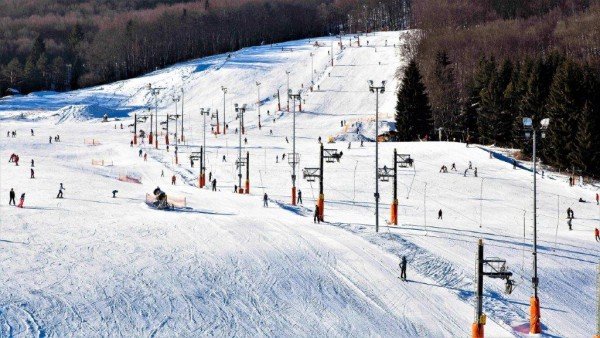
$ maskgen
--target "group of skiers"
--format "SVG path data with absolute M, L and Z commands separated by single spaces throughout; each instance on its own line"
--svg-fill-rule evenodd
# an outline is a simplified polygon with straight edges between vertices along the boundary
M 60 142 L 60 135 L 57 135 L 53 137 L 51 136 L 49 136 L 49 142 L 51 145 L 53 138 L 55 142 Z

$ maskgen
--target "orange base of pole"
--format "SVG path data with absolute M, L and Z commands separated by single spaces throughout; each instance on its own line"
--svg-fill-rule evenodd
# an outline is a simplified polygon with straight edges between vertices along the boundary
M 397 215 L 398 211 L 398 202 L 399 201 L 395 200 L 392 202 L 391 209 L 391 223 L 395 225 L 399 224 L 398 223 Z
M 169 145 L 169 138 L 167 134 L 165 137 L 165 144 L 168 145 Z
M 179 164 L 178 161 L 178 157 L 176 154 L 175 159 L 175 164 Z
M 134 135 L 133 144 L 137 145 L 137 135 Z
M 205 175 L 203 174 L 202 173 L 199 177 L 199 187 L 202 188 L 205 186 Z
M 541 330 L 540 313 L 539 300 L 537 297 L 533 296 L 530 299 L 530 334 L 539 334 L 542 332 Z
M 154 140 L 153 138 L 153 134 L 151 132 L 149 135 L 149 142 L 150 146 L 152 144 Z
M 472 338 L 483 338 L 484 336 L 484 327 L 482 324 L 474 323 L 472 325 Z
M 246 180 L 245 183 L 245 194 L 249 194 L 250 186 L 249 180 Z
M 318 200 L 319 213 L 319 217 L 320 221 L 324 221 L 324 195 L 322 194 L 320 194 Z
M 158 149 L 158 139 L 156 139 L 155 142 L 155 148 Z
M 296 187 L 292 187 L 292 205 L 296 205 Z
M 238 188 L 238 193 L 240 194 L 244 194 L 244 188 Z

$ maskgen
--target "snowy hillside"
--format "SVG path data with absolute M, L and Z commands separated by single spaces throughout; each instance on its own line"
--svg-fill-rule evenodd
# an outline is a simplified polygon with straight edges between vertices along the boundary
M 407 32 L 384 32 L 361 36 L 361 48 L 344 37 L 341 51 L 334 36 L 247 48 L 237 52 L 191 61 L 129 80 L 67 93 L 44 92 L 0 100 L 0 286 L 0 336 L 285 336 L 318 336 L 468 337 L 474 317 L 475 259 L 477 240 L 483 237 L 486 256 L 505 258 L 518 286 L 511 295 L 504 294 L 502 281 L 485 279 L 484 312 L 488 315 L 485 334 L 496 337 L 522 336 L 528 333 L 532 238 L 532 173 L 489 156 L 487 148 L 448 142 L 380 143 L 380 166 L 390 166 L 394 148 L 416 160 L 414 168 L 399 170 L 399 226 L 387 225 L 392 194 L 391 182 L 380 182 L 380 234 L 374 232 L 375 95 L 368 90 L 367 80 L 387 81 L 386 92 L 380 96 L 380 132 L 393 128 L 397 68 L 406 63 L 400 48 Z M 570 187 L 564 175 L 547 173 L 538 179 L 538 237 L 541 316 L 547 336 L 585 337 L 594 333 L 596 272 L 600 256 L 592 231 L 600 224 L 600 208 L 594 203 L 579 203 L 579 197 L 591 202 L 599 188 L 590 185 Z M 178 144 L 179 164 L 175 163 L 173 142 L 166 152 L 164 135 L 159 136 L 158 150 L 147 141 L 130 148 L 132 115 L 154 111 L 154 99 L 145 85 L 163 88 L 158 95 L 158 114 L 175 113 L 174 95 L 183 95 L 185 140 Z M 207 170 L 217 181 L 218 192 L 198 188 L 198 164 L 191 168 L 188 156 L 202 145 L 203 123 L 199 108 L 209 108 L 223 119 L 223 86 L 227 88 L 224 108 L 228 134 L 213 135 L 207 126 Z M 344 152 L 340 162 L 324 163 L 325 223 L 314 224 L 312 215 L 319 192 L 318 182 L 302 180 L 301 168 L 319 165 L 319 136 L 330 147 Z M 292 152 L 292 114 L 286 111 L 287 71 L 293 92 L 302 91 L 302 111 L 296 114 L 296 147 L 300 157 L 297 185 L 302 192 L 303 205 L 291 206 L 291 168 L 286 155 Z M 239 137 L 233 104 L 248 104 L 242 145 L 250 154 L 250 195 L 234 194 Z M 169 196 L 186 199 L 187 207 L 173 212 L 151 209 L 144 200 L 159 185 Z M 10 188 L 26 195 L 24 209 L 6 205 Z M 399 280 L 399 256 L 408 257 L 408 283 Z M 573 231 L 567 230 L 566 208 L 574 209 Z M 256 82 L 260 82 L 261 126 L 259 130 Z M 457 172 L 439 173 L 440 166 L 456 163 Z M 118 180 L 124 174 L 141 179 L 139 184 Z M 13 152 L 21 157 L 19 166 L 6 162 Z M 470 160 L 479 175 L 463 174 Z M 60 183 L 65 184 L 64 199 L 55 199 Z M 31 159 L 35 159 L 35 179 L 30 178 Z M 62 141 L 49 143 L 49 137 L 59 134 Z M 263 208 L 263 194 L 268 193 L 269 205 Z M 149 132 L 149 120 L 138 127 Z M 283 111 L 278 111 L 277 89 Z M 333 67 L 329 62 L 333 42 Z M 174 124 L 169 130 L 174 143 Z M 15 129 L 16 137 L 4 136 Z M 105 113 L 110 122 L 100 122 Z

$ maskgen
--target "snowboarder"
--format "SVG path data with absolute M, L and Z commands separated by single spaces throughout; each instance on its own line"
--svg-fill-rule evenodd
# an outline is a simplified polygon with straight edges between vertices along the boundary
M 600 230 L 597 228 L 595 228 L 595 240 L 598 242 L 600 242 Z
M 399 265 L 401 272 L 400 278 L 402 281 L 406 281 L 406 275 L 407 261 L 405 256 L 402 256 L 401 260 L 399 264 Z
M 172 175 L 171 181 L 173 186 L 174 184 L 175 186 L 176 180 L 176 176 L 174 175 Z
M 25 193 L 23 193 L 20 198 L 20 201 L 18 205 L 17 206 L 17 207 L 22 208 L 23 208 L 24 201 L 25 197 Z
M 263 200 L 263 207 L 268 207 L 268 197 L 267 193 L 264 193 Z
M 302 194 L 301 190 L 298 190 L 298 203 L 300 204 L 304 203 L 302 201 Z
M 443 214 L 442 210 L 441 208 L 438 212 L 438 219 L 439 219 L 443 220 L 443 216 L 442 218 Z
M 217 182 L 215 177 L 212 181 L 212 191 L 217 191 Z
M 9 205 L 16 205 L 15 198 L 16 195 L 13 188 L 12 187 L 9 193 Z
M 34 174 L 34 170 L 32 167 L 30 170 L 30 179 L 34 179 L 35 178 Z
M 142 157 L 143 152 L 142 149 L 139 149 L 138 156 L 141 157 Z
M 56 198 L 63 198 L 63 190 L 66 190 L 63 185 L 63 183 L 60 183 L 59 191 Z
M 112 193 L 112 198 L 116 198 L 116 194 L 118 193 L 118 190 L 113 190 Z
M 319 207 L 320 206 L 316 205 L 315 206 L 313 221 L 315 223 L 320 223 L 319 211 Z

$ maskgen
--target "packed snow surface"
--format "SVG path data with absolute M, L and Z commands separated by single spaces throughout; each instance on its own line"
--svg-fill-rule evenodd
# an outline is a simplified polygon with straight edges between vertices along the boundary
M 46 92 L 0 99 L 0 328 L 1 337 L 92 336 L 353 336 L 452 337 L 469 335 L 474 318 L 475 258 L 478 239 L 483 239 L 486 257 L 503 257 L 517 285 L 512 295 L 503 294 L 504 282 L 485 278 L 484 312 L 487 316 L 486 335 L 496 337 L 525 336 L 528 330 L 532 267 L 532 172 L 499 160 L 480 147 L 451 142 L 380 143 L 379 166 L 392 167 L 393 148 L 414 158 L 414 167 L 398 170 L 399 226 L 389 225 L 392 182 L 380 182 L 380 233 L 374 233 L 375 93 L 369 93 L 367 80 L 386 81 L 386 92 L 379 95 L 380 133 L 394 128 L 393 117 L 397 88 L 396 71 L 407 62 L 403 47 L 409 32 L 386 32 L 362 35 L 360 48 L 352 36 L 344 36 L 342 50 L 335 36 L 247 48 L 234 53 L 193 60 L 129 80 L 66 93 Z M 600 223 L 600 209 L 593 200 L 598 188 L 591 185 L 569 187 L 566 176 L 555 173 L 538 174 L 538 240 L 541 314 L 544 332 L 549 336 L 588 337 L 595 333 L 596 271 L 600 256 L 592 231 Z M 183 140 L 177 143 L 179 164 L 175 163 L 175 120 L 169 124 L 170 147 L 167 153 L 163 130 L 156 149 L 143 137 L 131 148 L 133 115 L 157 111 L 160 122 L 183 107 Z M 192 167 L 188 156 L 203 144 L 203 119 L 200 107 L 218 111 L 221 131 L 224 112 L 227 134 L 212 135 L 210 115 L 206 120 L 207 173 L 217 179 L 217 192 L 198 188 L 198 162 Z M 340 161 L 324 164 L 325 223 L 315 224 L 312 216 L 320 185 L 303 179 L 302 168 L 319 165 L 319 136 L 328 148 L 344 151 Z M 303 205 L 291 206 L 291 167 L 293 108 L 287 111 L 287 71 L 292 92 L 302 91 L 302 111 L 296 111 L 296 150 L 300 155 L 296 184 L 302 193 Z M 250 156 L 250 195 L 232 193 L 238 182 L 236 163 L 239 141 Z M 158 186 L 173 198 L 185 198 L 187 207 L 171 211 L 151 209 L 144 198 Z M 244 135 L 235 134 L 239 123 L 233 104 L 247 104 Z M 23 209 L 6 204 L 10 188 L 26 195 Z M 408 282 L 400 281 L 398 263 L 403 254 L 408 260 Z M 574 209 L 573 231 L 567 228 L 566 208 Z M 458 170 L 440 174 L 440 166 L 455 163 Z M 6 161 L 13 152 L 20 157 L 19 167 Z M 60 183 L 65 184 L 64 199 L 55 199 Z M 118 180 L 127 175 L 141 179 L 139 184 Z M 139 123 L 138 130 L 150 131 L 150 119 Z M 153 97 L 146 85 L 163 89 Z M 33 158 L 36 179 L 29 178 Z M 263 207 L 263 193 L 268 194 L 268 207 Z M 470 161 L 479 172 L 466 171 Z M 183 101 L 173 102 L 173 95 L 183 96 Z M 176 136 L 182 137 L 180 117 Z M 15 138 L 4 136 L 15 129 Z M 48 140 L 60 134 L 60 142 Z M 100 122 L 106 113 L 110 122 Z

